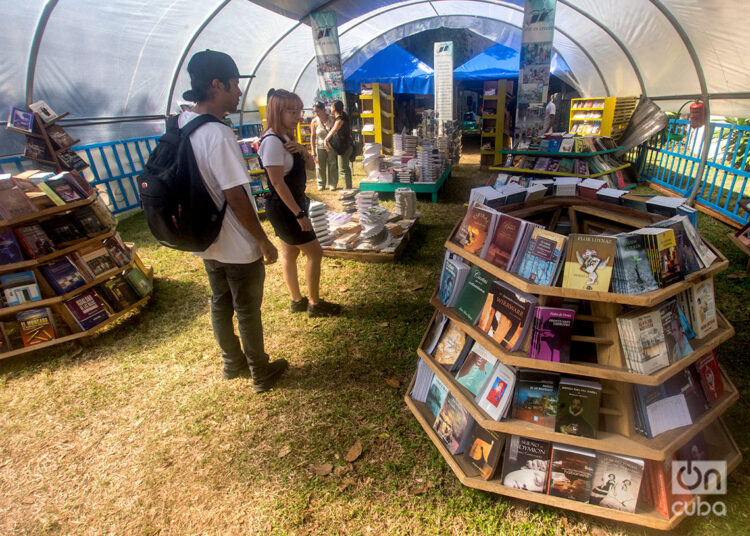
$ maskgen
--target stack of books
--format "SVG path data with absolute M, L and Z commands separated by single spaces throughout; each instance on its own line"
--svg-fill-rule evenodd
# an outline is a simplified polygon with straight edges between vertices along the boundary
M 308 211 L 310 219 L 312 223 L 314 231 L 319 241 L 322 246 L 328 246 L 333 241 L 333 237 L 330 233 L 327 215 L 327 207 L 324 203 L 316 201 L 311 201 Z

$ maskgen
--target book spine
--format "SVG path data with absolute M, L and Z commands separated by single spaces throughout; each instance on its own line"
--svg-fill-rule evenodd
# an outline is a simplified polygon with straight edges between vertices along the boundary
M 38 187 L 58 206 L 63 206 L 67 203 L 45 182 L 39 182 Z

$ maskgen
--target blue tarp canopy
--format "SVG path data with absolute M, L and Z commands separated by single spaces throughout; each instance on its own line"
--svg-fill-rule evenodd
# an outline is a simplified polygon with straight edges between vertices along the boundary
M 397 44 L 393 43 L 373 56 L 364 63 L 354 72 L 345 79 L 345 90 L 354 93 L 360 93 L 360 83 L 372 82 L 387 83 L 392 84 L 394 93 L 428 94 L 434 94 L 434 70 L 426 64 Z
M 517 78 L 519 73 L 520 52 L 512 48 L 504 46 L 500 44 L 495 44 L 483 52 L 472 58 L 454 70 L 454 80 L 492 80 Z

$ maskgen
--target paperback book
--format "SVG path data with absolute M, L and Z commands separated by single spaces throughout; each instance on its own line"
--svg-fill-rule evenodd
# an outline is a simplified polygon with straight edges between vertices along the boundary
M 48 124 L 58 118 L 59 116 L 44 100 L 39 100 L 29 105 L 30 110 L 38 115 L 41 120 L 45 123 Z
M 434 375 L 426 396 L 425 403 L 433 418 L 437 417 L 437 416 L 448 393 L 448 389 L 436 374 Z
M 471 325 L 474 325 L 477 321 L 484 305 L 491 285 L 494 277 L 477 266 L 478 265 L 472 265 L 465 282 L 456 300 L 455 309 L 458 314 Z
M 33 271 L 25 271 L 0 275 L 0 283 L 2 286 L 6 306 L 10 307 L 32 301 L 38 301 L 42 299 L 37 281 Z
M 418 359 L 416 376 L 410 396 L 413 400 L 424 403 L 426 402 L 427 394 L 435 374 L 425 361 L 421 359 Z
M 716 355 L 716 350 L 713 350 L 700 358 L 695 364 L 695 368 L 699 376 L 703 391 L 708 403 L 711 405 L 715 404 L 724 394 L 724 387 Z
M 568 238 L 568 244 L 563 276 L 562 287 L 567 288 L 608 292 L 609 288 L 616 251 L 617 239 L 610 236 L 605 236 L 578 234 L 571 234 Z
M 616 318 L 620 340 L 628 369 L 632 372 L 643 374 L 650 374 L 670 365 L 670 356 L 660 312 L 654 308 L 648 309 L 637 309 Z
M 498 361 L 495 366 L 484 387 L 477 399 L 479 407 L 485 410 L 492 419 L 499 421 L 505 417 L 511 407 L 513 390 L 516 382 L 516 373 L 514 368 L 510 367 L 499 361 Z
M 143 298 L 149 295 L 152 290 L 152 286 L 150 282 L 146 277 L 139 269 L 134 267 L 126 271 L 123 275 L 140 297 Z
M 476 397 L 483 389 L 485 385 L 494 371 L 495 366 L 498 361 L 496 357 L 479 343 L 474 342 L 469 352 L 455 376 L 457 382 L 465 387 L 470 393 Z
M 642 459 L 596 451 L 596 462 L 589 501 L 592 504 L 626 512 L 634 512 L 637 503 L 643 477 L 645 464 Z
M 451 453 L 455 455 L 463 453 L 474 423 L 474 420 L 470 414 L 452 393 L 448 392 L 434 422 L 433 427 L 439 437 Z
M 100 243 L 94 243 L 82 247 L 74 252 L 74 258 L 78 264 L 89 277 L 92 280 L 105 273 L 118 268 L 118 265 L 110 255 L 107 249 Z
M 553 444 L 551 458 L 548 487 L 547 494 L 586 503 L 589 499 L 596 458 L 596 454 L 591 450 L 559 444 Z
M 558 389 L 559 375 L 551 372 L 524 369 L 518 372 L 517 379 L 517 384 L 514 396 L 512 414 L 513 418 L 554 429 L 556 420 L 558 401 Z
M 546 493 L 547 487 L 551 453 L 551 444 L 545 441 L 522 437 L 517 435 L 511 435 L 507 440 L 503 459 L 502 472 L 502 485 L 517 489 L 540 493 Z
M 492 209 L 483 205 L 477 204 L 473 204 L 469 208 L 465 217 L 455 236 L 456 243 L 464 248 L 467 252 L 478 256 L 483 259 L 487 252 L 492 234 L 494 230 L 498 213 Z
M 10 105 L 8 119 L 6 125 L 6 129 L 25 134 L 32 134 L 34 129 L 34 117 L 33 113 Z
M 14 232 L 19 244 L 29 258 L 37 258 L 54 253 L 57 249 L 52 241 L 39 224 L 30 224 L 15 228 Z
M 469 271 L 470 267 L 459 258 L 449 258 L 445 260 L 441 277 L 440 288 L 440 298 L 442 303 L 447 307 L 454 307 L 460 290 L 463 286 Z
M 478 423 L 474 421 L 471 433 L 467 442 L 463 455 L 464 460 L 472 467 L 478 471 L 480 477 L 484 480 L 490 480 L 494 475 L 498 467 L 501 453 L 505 440 L 505 434 L 485 429 Z
M 600 383 L 593 381 L 564 377 L 559 380 L 558 393 L 558 407 L 555 425 L 555 431 L 564 434 L 582 436 L 592 438 L 597 438 L 601 392 L 602 388 Z
M 17 242 L 14 234 L 10 231 L 0 231 L 0 265 L 12 264 L 20 262 L 23 260 L 21 250 Z
M 99 287 L 106 301 L 112 308 L 116 312 L 122 311 L 135 303 L 140 299 L 128 282 L 121 277 L 115 277 L 104 282 Z
M 617 293 L 626 294 L 640 294 L 658 289 L 658 285 L 651 269 L 643 235 L 630 233 L 624 233 L 617 236 L 617 243 L 612 282 L 612 290 Z
M 51 341 L 57 337 L 51 309 L 47 307 L 43 308 L 29 309 L 17 313 L 16 318 L 19 323 L 19 328 L 24 347 L 36 345 Z
M 88 330 L 101 323 L 109 317 L 104 305 L 99 297 L 92 288 L 80 294 L 63 302 L 67 310 L 71 313 L 79 327 L 84 331 Z
M 535 284 L 547 286 L 555 284 L 561 265 L 561 261 L 566 241 L 566 237 L 562 235 L 537 227 L 534 228 L 529 241 L 523 251 L 519 253 L 521 259 L 517 274 L 521 277 Z
M 478 327 L 506 350 L 512 352 L 518 350 L 523 344 L 533 316 L 533 311 L 537 301 L 537 296 L 523 292 L 500 280 L 496 280 L 492 284 L 479 318 Z
M 545 306 L 537 306 L 534 310 L 534 316 L 529 357 L 541 360 L 566 363 L 570 361 L 570 348 L 575 311 L 571 309 Z
M 0 179 L 0 219 L 7 220 L 12 220 L 38 211 L 36 207 L 19 187 L 15 186 L 13 181 L 9 178 Z
M 510 264 L 515 254 L 518 244 L 523 236 L 528 222 L 502 213 L 499 218 L 488 249 L 486 260 L 501 269 L 506 270 Z
M 59 216 L 41 223 L 42 227 L 53 242 L 58 246 L 63 248 L 69 245 L 86 238 L 82 231 L 76 225 L 71 217 L 67 215 Z
M 39 269 L 44 276 L 57 295 L 63 295 L 85 285 L 86 281 L 70 259 L 66 256 L 59 259 L 54 262 L 40 266 Z
M 691 326 L 697 338 L 704 338 L 718 328 L 718 317 L 715 306 L 715 299 L 713 277 L 710 277 L 695 284 L 684 291 L 678 297 L 681 303 L 685 304 L 686 315 L 688 316 Z
M 444 366 L 452 371 L 453 367 L 460 366 L 460 358 L 465 348 L 470 340 L 457 324 L 449 320 L 439 339 L 433 356 L 436 362 Z

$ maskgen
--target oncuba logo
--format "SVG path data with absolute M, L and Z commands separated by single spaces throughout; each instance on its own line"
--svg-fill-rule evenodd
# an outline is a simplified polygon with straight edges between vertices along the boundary
M 696 500 L 676 500 L 672 506 L 673 514 L 680 514 L 704 516 L 712 513 L 716 515 L 726 515 L 726 504 L 721 501 L 716 501 L 712 504 L 701 499 L 700 495 L 724 495 L 727 491 L 727 474 L 726 461 L 672 461 L 672 492 L 674 496 L 697 495 Z

